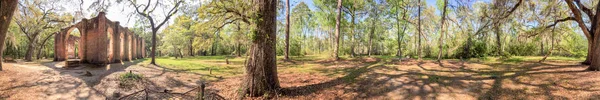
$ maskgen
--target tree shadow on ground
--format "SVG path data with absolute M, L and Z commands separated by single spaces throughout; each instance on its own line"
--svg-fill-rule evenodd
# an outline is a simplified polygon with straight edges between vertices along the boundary
M 369 63 L 353 68 L 347 68 L 332 70 L 341 73 L 349 73 L 344 76 L 325 82 L 303 86 L 283 88 L 282 91 L 285 96 L 309 96 L 324 90 L 329 89 L 342 90 L 344 94 L 354 94 L 346 98 L 354 99 L 381 98 L 408 99 L 434 99 L 443 98 L 496 100 L 497 99 L 593 99 L 593 97 L 580 96 L 576 97 L 571 95 L 556 93 L 565 91 L 571 93 L 590 92 L 594 95 L 599 95 L 600 88 L 594 87 L 600 80 L 585 81 L 582 77 L 597 76 L 599 73 L 587 72 L 584 71 L 584 66 L 576 64 L 562 64 L 527 62 L 521 62 L 517 64 L 496 63 L 488 64 L 454 61 L 445 61 L 438 63 L 431 61 L 417 62 L 419 61 L 409 61 L 419 63 L 407 63 L 396 65 L 387 65 L 397 63 L 395 62 L 378 61 L 378 63 Z
M 144 61 L 146 59 L 136 59 L 138 60 L 128 61 L 124 61 L 121 63 L 114 63 L 103 65 L 88 64 L 82 63 L 80 66 L 76 67 L 68 68 L 64 68 L 59 64 L 64 63 L 64 61 L 58 62 L 54 62 L 44 63 L 43 65 L 58 72 L 59 72 L 60 75 L 68 75 L 79 78 L 79 79 L 84 80 L 88 87 L 89 86 L 94 86 L 96 85 L 103 79 L 107 76 L 113 73 L 118 72 L 123 72 L 129 67 L 135 65 Z M 90 72 L 92 76 L 84 75 L 86 71 Z

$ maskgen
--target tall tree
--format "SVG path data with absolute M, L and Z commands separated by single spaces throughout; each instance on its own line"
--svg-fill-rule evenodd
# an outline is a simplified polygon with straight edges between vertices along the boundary
M 285 34 L 285 45 L 284 58 L 286 61 L 289 60 L 289 43 L 290 45 L 289 41 L 290 23 L 290 0 L 286 0 L 286 17 Z
M 357 39 L 358 32 L 356 32 L 358 29 L 357 20 L 355 19 L 359 19 L 360 16 L 366 12 L 364 6 L 365 8 L 365 2 L 367 1 L 361 0 L 351 0 L 348 2 L 343 2 L 344 12 L 350 15 L 350 32 L 349 36 L 350 40 L 350 55 L 354 58 L 356 54 L 355 49 L 357 45 L 356 37 Z
M 600 44 L 600 31 L 600 5 L 596 5 L 596 7 L 594 7 L 590 8 L 585 5 L 579 0 L 565 0 L 568 6 L 572 13 L 572 16 L 561 19 L 556 20 L 552 25 L 546 27 L 551 27 L 555 25 L 560 22 L 568 21 L 572 20 L 577 22 L 579 27 L 580 27 L 588 41 L 588 54 L 585 61 L 584 60 L 583 64 L 591 64 L 588 68 L 587 70 L 596 71 L 600 71 L 600 46 L 597 45 Z M 584 12 L 587 17 L 591 21 L 584 21 L 584 19 L 581 12 Z M 589 28 L 586 24 L 590 24 Z M 595 13 L 593 12 L 595 9 Z
M 5 41 L 5 39 L 7 35 L 8 28 L 11 22 L 13 14 L 14 14 L 15 10 L 17 10 L 17 6 L 18 2 L 17 0 L 3 0 L 1 1 L 0 2 L 0 9 L 3 9 L 1 10 L 0 11 L 0 71 L 2 71 L 3 53 Z
M 439 40 L 439 50 L 438 54 L 437 61 L 440 62 L 443 51 L 443 42 L 444 44 L 443 40 L 445 35 L 445 27 L 444 29 L 445 24 L 447 6 L 448 0 L 444 0 L 443 4 L 443 8 L 441 21 L 440 28 L 441 28 L 440 31 L 441 29 Z
M 155 18 L 161 14 L 155 14 L 154 12 L 157 7 L 163 7 L 167 8 L 169 4 L 165 3 L 161 0 L 157 0 L 156 2 L 152 3 L 152 0 L 147 0 L 149 1 L 145 4 L 141 4 L 137 2 L 134 0 L 128 0 L 131 6 L 135 7 L 135 12 L 140 16 L 146 19 L 147 19 L 150 24 L 150 27 L 152 31 L 152 37 L 151 42 L 152 48 L 150 54 L 151 58 L 151 64 L 152 64 L 156 65 L 155 61 L 156 49 L 156 35 L 158 31 L 165 23 L 169 21 L 170 17 L 174 15 L 179 11 L 179 6 L 185 1 L 181 0 L 175 0 L 171 2 L 170 1 L 170 5 L 173 5 L 168 12 L 164 13 L 164 19 L 161 21 Z
M 16 15 L 15 20 L 21 31 L 27 38 L 29 40 L 26 53 L 25 54 L 25 61 L 32 61 L 32 60 L 39 36 L 47 29 L 57 28 L 56 25 L 58 23 L 64 23 L 64 20 L 60 20 L 57 13 L 56 14 L 57 8 L 55 2 L 45 1 L 25 1 L 21 3 L 23 4 L 19 4 L 20 10 L 18 14 Z
M 336 21 L 335 36 L 335 42 L 333 55 L 335 60 L 339 60 L 338 52 L 339 47 L 340 31 L 340 24 L 342 9 L 341 11 L 342 7 L 342 0 L 338 0 L 337 9 Z
M 243 93 L 252 96 L 261 96 L 267 93 L 273 93 L 279 88 L 279 83 L 277 75 L 276 56 L 276 29 L 277 4 L 278 0 L 253 0 L 254 6 L 253 8 L 256 14 L 252 14 L 253 29 L 251 33 L 252 45 L 250 48 L 250 56 L 247 60 L 246 69 L 245 81 L 243 83 Z
M 418 5 L 417 3 L 418 11 L 418 18 L 417 16 L 418 22 L 417 30 L 418 32 L 417 31 L 418 37 L 418 41 L 417 46 L 418 44 L 417 50 L 417 54 L 419 62 L 420 61 L 422 57 L 422 51 L 421 40 L 422 36 L 421 23 L 422 22 L 421 19 L 421 8 L 422 10 L 421 4 L 421 0 L 418 0 Z
M 368 42 L 368 48 L 367 50 L 368 56 L 371 56 L 373 47 L 373 44 L 372 39 L 374 38 L 373 34 L 374 35 L 376 27 L 375 28 L 376 24 L 376 23 L 379 18 L 377 17 L 379 17 L 378 8 L 379 8 L 377 2 L 373 1 L 372 3 L 371 1 L 371 8 L 372 6 L 371 11 L 372 9 L 371 18 L 372 18 L 371 23 L 371 29 L 369 33 Z

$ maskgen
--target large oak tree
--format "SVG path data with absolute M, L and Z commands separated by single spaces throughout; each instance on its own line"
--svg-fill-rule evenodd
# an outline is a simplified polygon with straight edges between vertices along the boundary
M 4 49 L 1 48 L 4 48 L 5 41 L 7 30 L 8 32 L 8 28 L 12 19 L 12 17 L 15 11 L 17 6 L 18 1 L 16 0 L 4 0 L 0 1 L 0 41 L 0 71 L 2 70 L 3 54 L 2 54 Z

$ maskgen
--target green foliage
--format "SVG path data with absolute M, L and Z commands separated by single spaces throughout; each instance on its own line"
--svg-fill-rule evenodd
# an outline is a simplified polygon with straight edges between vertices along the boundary
M 538 47 L 539 45 L 534 43 L 530 43 L 522 42 L 520 43 L 513 43 L 509 44 L 507 50 L 509 53 L 510 54 L 517 56 L 532 56 L 536 54 L 538 54 L 540 48 Z
M 464 43 L 461 48 L 464 49 L 458 51 L 456 56 L 458 56 L 455 58 L 461 58 L 465 59 L 474 58 L 479 58 L 488 56 L 488 52 L 489 52 L 488 48 L 485 42 L 476 40 L 471 42 L 473 43 L 470 46 L 468 43 Z

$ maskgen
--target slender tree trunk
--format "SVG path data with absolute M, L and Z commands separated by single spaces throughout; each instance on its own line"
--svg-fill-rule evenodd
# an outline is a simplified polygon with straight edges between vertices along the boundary
M 540 55 L 545 55 L 544 52 L 544 43 L 543 39 L 544 40 L 542 35 L 542 39 L 540 41 Z
M 369 34 L 368 51 L 367 49 L 368 56 L 371 56 L 372 50 L 372 40 L 375 29 L 375 23 L 373 19 L 371 30 Z
M 178 48 L 178 53 L 181 59 L 182 57 L 183 59 L 183 53 L 180 48 L 179 50 Z M 182 49 L 183 49 L 183 48 L 182 47 Z
M 418 0 L 418 28 L 417 26 L 418 30 L 418 41 L 417 46 L 418 44 L 417 51 L 418 60 L 421 61 L 422 56 L 420 55 L 422 55 L 421 40 L 422 36 L 421 25 L 421 0 Z
M 237 50 L 236 48 L 237 54 L 236 52 L 237 56 L 237 57 L 241 57 L 241 45 L 242 47 L 241 43 L 238 42 L 237 45 Z
M 342 4 L 342 0 L 338 0 L 337 9 L 337 13 L 338 13 L 336 17 L 336 21 L 335 38 L 335 42 L 333 55 L 335 60 L 339 60 L 338 52 L 339 46 L 340 32 L 341 34 L 340 29 L 340 24 L 342 9 L 341 11 Z
M 257 37 L 252 40 L 252 45 L 250 48 L 250 56 L 247 60 L 246 69 L 245 81 L 243 83 L 243 93 L 241 97 L 244 95 L 253 96 L 253 97 L 260 96 L 273 93 L 279 88 L 280 88 L 277 74 L 276 57 L 276 26 L 276 18 L 277 4 L 278 0 L 253 0 L 255 5 L 254 7 L 258 14 L 253 18 L 258 19 L 263 19 L 255 22 L 256 25 L 255 32 L 251 32 Z
M 444 44 L 443 40 L 445 35 L 445 31 L 444 24 L 445 24 L 446 12 L 448 0 L 444 0 L 444 5 L 441 21 L 441 27 L 440 25 L 441 29 L 440 28 L 441 32 L 439 40 L 439 50 L 438 54 L 437 61 L 440 62 L 442 56 L 443 50 L 443 42 Z
M 158 65 L 155 63 L 156 47 L 156 34 L 158 30 L 158 28 L 152 28 L 152 37 L 151 41 L 152 40 L 151 42 L 152 46 L 150 55 L 151 57 L 151 63 L 149 64 Z M 153 24 L 152 26 L 154 26 Z
M 374 16 L 371 24 L 371 30 L 369 36 L 369 41 L 368 52 L 368 56 L 371 56 L 372 52 L 372 46 L 373 48 L 372 44 L 373 46 L 372 42 L 372 38 L 375 36 L 373 36 L 376 28 L 375 26 L 378 16 L 378 11 L 376 6 L 373 10 L 374 14 L 373 12 L 374 15 L 372 16 Z
M 0 2 L 0 43 L 0 71 L 2 71 L 3 53 L 5 42 L 6 34 L 8 30 L 8 28 L 12 19 L 12 17 L 16 9 L 18 2 L 17 0 L 3 0 L 1 1 Z M 15 57 L 14 59 L 16 59 Z
M 193 42 L 194 38 L 192 35 L 192 37 L 189 41 L 189 54 L 190 56 L 194 56 L 193 46 Z
M 548 52 L 549 53 L 546 53 L 544 57 L 539 61 L 540 63 L 546 60 L 549 55 L 551 55 L 554 47 L 554 39 L 555 41 L 554 36 L 555 32 L 554 34 L 555 27 L 554 26 L 551 32 L 551 38 L 550 36 L 551 40 L 551 46 Z
M 285 45 L 284 58 L 286 61 L 289 60 L 289 40 L 290 24 L 290 5 L 289 0 L 286 0 L 286 17 L 285 34 Z
M 351 26 L 352 28 L 351 33 L 352 35 L 350 36 L 352 44 L 351 42 L 350 54 L 351 52 L 351 57 L 355 57 L 356 56 L 355 52 L 354 48 L 355 50 L 356 43 L 355 38 L 354 36 L 356 35 L 355 30 L 356 29 L 355 24 L 356 26 L 355 19 L 355 11 L 353 11 L 351 16 L 352 26 Z

